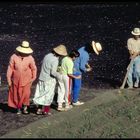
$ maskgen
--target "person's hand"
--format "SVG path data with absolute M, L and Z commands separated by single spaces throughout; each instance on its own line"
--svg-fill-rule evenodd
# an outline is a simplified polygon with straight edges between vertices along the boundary
M 33 80 L 32 78 L 30 83 L 32 84 L 34 82 L 34 78 Z
M 8 87 L 10 88 L 12 84 L 12 82 L 10 80 L 8 83 Z
M 92 68 L 90 67 L 88 68 L 86 68 L 87 73 L 88 72 L 92 71 Z
M 64 75 L 60 74 L 59 75 L 57 78 L 59 82 L 62 82 L 63 80 L 63 76 Z
M 77 76 L 74 78 L 78 79 L 81 79 L 81 75 Z
M 133 59 L 137 56 L 134 55 L 133 54 L 130 58 L 131 59 Z
M 58 66 L 57 71 L 58 72 L 62 71 L 61 70 L 61 66 Z
M 138 56 L 138 53 L 132 53 L 134 54 L 130 56 L 130 59 L 133 59 Z
M 85 66 L 86 68 L 90 68 L 91 66 L 87 63 Z

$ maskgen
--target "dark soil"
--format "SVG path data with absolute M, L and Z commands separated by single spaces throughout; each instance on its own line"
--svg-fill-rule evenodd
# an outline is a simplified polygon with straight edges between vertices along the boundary
M 4 135 L 4 134 L 17 129 L 39 119 L 40 119 L 46 116 L 39 116 L 35 114 L 36 109 L 35 105 L 31 102 L 30 110 L 30 114 L 26 115 L 17 115 L 14 110 L 7 106 L 7 88 L 3 85 L 7 85 L 6 78 L 6 74 L 9 58 L 13 53 L 16 47 L 25 39 L 29 41 L 34 51 L 34 55 L 38 69 L 38 75 L 40 71 L 41 62 L 45 54 L 51 51 L 53 47 L 63 42 L 67 47 L 69 51 L 74 48 L 79 48 L 87 42 L 93 40 L 98 41 L 103 45 L 103 50 L 100 56 L 92 54 L 90 62 L 93 68 L 93 71 L 89 73 L 84 75 L 83 80 L 83 87 L 87 88 L 81 91 L 81 100 L 86 101 L 94 98 L 96 94 L 88 94 L 88 90 L 95 88 L 95 93 L 101 94 L 101 90 L 118 88 L 121 84 L 125 75 L 127 66 L 129 62 L 129 57 L 128 52 L 126 48 L 126 43 L 127 39 L 131 36 L 131 31 L 135 27 L 139 27 L 140 17 L 139 11 L 140 7 L 139 3 L 128 3 L 105 3 L 104 4 L 92 3 L 86 5 L 82 4 L 71 5 L 62 3 L 58 5 L 56 4 L 43 4 L 39 3 L 33 4 L 28 3 L 24 4 L 14 3 L 5 3 L 0 4 L 0 32 L 0 61 L 1 67 L 2 85 L 0 91 L 0 136 Z M 57 113 L 56 109 L 55 111 L 56 106 L 55 101 L 52 106 L 52 112 Z M 32 92 L 32 98 L 34 93 L 34 88 Z

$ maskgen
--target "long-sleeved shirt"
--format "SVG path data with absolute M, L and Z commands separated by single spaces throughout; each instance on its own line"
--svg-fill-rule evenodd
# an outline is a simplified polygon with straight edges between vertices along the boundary
M 89 59 L 89 54 L 85 49 L 85 47 L 81 47 L 78 51 L 80 54 L 80 56 L 75 59 L 74 64 L 74 73 L 78 72 L 78 73 L 82 74 L 82 72 L 86 72 L 86 64 L 88 63 Z
M 10 59 L 7 72 L 7 79 L 8 83 L 12 82 L 16 85 L 20 86 L 24 86 L 29 83 L 35 80 L 36 78 L 37 73 L 37 69 L 34 58 L 30 55 L 22 58 L 22 57 L 15 54 L 13 54 Z
M 60 77 L 60 75 L 57 71 L 59 60 L 60 59 L 53 54 L 54 53 L 50 53 L 48 54 L 44 57 L 43 62 L 41 68 L 40 77 L 39 75 L 39 80 L 46 81 L 51 79 L 54 78 L 54 77 L 59 79 Z
M 127 44 L 128 50 L 134 52 L 132 53 L 136 53 L 140 52 L 140 39 L 136 40 L 133 38 L 129 38 L 127 42 Z

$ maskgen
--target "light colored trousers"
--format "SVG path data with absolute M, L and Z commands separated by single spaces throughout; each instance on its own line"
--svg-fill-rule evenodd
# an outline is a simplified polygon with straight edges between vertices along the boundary
M 140 77 L 140 56 L 137 56 L 133 61 L 130 66 L 129 73 L 128 74 L 127 83 L 129 87 L 133 87 L 133 85 L 137 86 L 138 88 Z M 136 84 L 133 84 L 134 83 Z
M 70 99 L 71 89 L 71 77 L 70 79 L 67 75 L 63 75 L 62 81 L 58 81 L 58 95 L 57 100 L 58 106 L 62 106 L 62 105 L 65 101 L 65 104 L 66 106 L 70 104 L 70 100 L 69 97 Z

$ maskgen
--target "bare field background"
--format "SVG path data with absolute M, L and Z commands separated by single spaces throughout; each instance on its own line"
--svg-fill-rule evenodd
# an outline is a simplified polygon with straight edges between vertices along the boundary
M 62 3 L 58 4 L 52 3 L 19 3 L 7 3 L 2 2 L 0 5 L 0 24 L 1 22 L 0 31 L 0 55 L 1 53 L 0 62 L 1 66 L 0 69 L 0 73 L 2 77 L 2 84 L 0 87 L 0 136 L 7 137 L 39 137 L 37 138 L 58 137 L 87 137 L 110 138 L 139 137 L 139 113 L 140 115 L 139 106 L 139 89 L 129 90 L 124 90 L 120 96 L 118 93 L 118 89 L 122 83 L 129 61 L 129 54 L 126 47 L 127 39 L 131 36 L 131 32 L 134 27 L 138 27 L 140 22 L 140 16 L 139 11 L 140 7 L 140 3 L 136 2 L 128 3 L 130 2 L 122 2 L 112 3 L 106 2 L 101 4 L 97 2 L 95 3 L 83 4 L 79 3 L 75 4 Z M 83 106 L 74 108 L 68 112 L 58 113 L 56 110 L 56 104 L 54 101 L 51 107 L 53 115 L 52 117 L 39 116 L 35 114 L 36 108 L 31 100 L 30 113 L 29 115 L 24 115 L 18 116 L 15 112 L 7 106 L 7 96 L 8 98 L 6 75 L 7 68 L 10 56 L 12 55 L 18 45 L 25 39 L 29 41 L 34 51 L 33 55 L 36 61 L 39 76 L 42 60 L 44 56 L 60 43 L 64 43 L 67 47 L 69 51 L 75 48 L 77 49 L 83 46 L 86 42 L 94 40 L 99 42 L 103 45 L 103 50 L 99 56 L 94 54 L 91 56 L 90 63 L 94 70 L 89 73 L 83 75 L 83 84 L 80 99 L 86 102 Z M 31 99 L 33 98 L 34 92 L 34 88 L 33 86 Z M 18 130 L 16 132 L 10 132 Z M 27 129 L 23 131 L 24 128 Z

